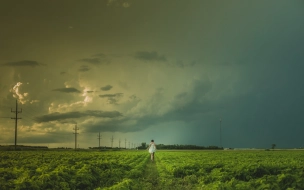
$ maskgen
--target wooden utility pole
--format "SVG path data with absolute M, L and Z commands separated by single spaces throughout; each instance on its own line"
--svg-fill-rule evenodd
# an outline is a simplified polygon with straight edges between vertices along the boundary
M 112 134 L 111 143 L 111 148 L 113 148 L 113 139 L 114 139 Z
M 222 119 L 220 117 L 220 146 L 222 149 L 222 133 L 221 135 L 222 131 L 221 133 L 221 127 Z
M 77 148 L 77 133 L 78 135 L 77 130 L 79 130 L 79 127 L 78 129 L 77 125 L 76 123 L 75 128 L 72 129 L 75 130 L 75 134 L 74 132 L 75 136 L 75 151 Z
M 97 136 L 98 138 L 96 139 L 99 139 L 99 149 L 100 147 L 100 142 L 101 136 L 99 131 L 99 135 Z
M 23 118 L 18 118 L 18 113 L 22 113 L 22 108 L 21 111 L 18 111 L 18 107 L 17 98 L 16 100 L 16 109 L 14 112 L 11 108 L 11 112 L 15 113 L 15 118 L 11 118 L 11 119 L 15 119 L 15 145 L 14 143 L 15 147 L 15 151 L 17 147 L 17 127 L 18 119 L 22 119 Z

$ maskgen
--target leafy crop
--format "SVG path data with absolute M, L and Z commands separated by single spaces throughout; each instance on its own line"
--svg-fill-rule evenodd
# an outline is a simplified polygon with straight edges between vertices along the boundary
M 157 166 L 161 176 L 162 176 L 162 186 L 170 188 L 174 186 L 178 189 L 188 188 L 189 189 L 225 189 L 229 190 L 246 189 L 304 189 L 304 151 L 272 151 L 268 152 L 262 151 L 196 151 L 194 152 L 158 152 L 158 159 Z
M 146 153 L 140 152 L 55 152 L 47 151 L 43 152 L 1 152 L 0 157 L 0 189 L 83 189 L 90 189 L 110 187 L 116 184 L 130 182 L 143 174 L 143 169 L 148 158 Z
M 56 151 L 27 151 L 13 152 L 9 152 L 0 152 L 0 189 L 61 189 L 65 190 L 72 189 L 94 189 L 98 190 L 105 189 L 186 189 L 245 190 L 284 189 L 293 190 L 304 189 L 304 151 L 158 151 L 155 156 L 156 162 L 150 162 L 150 155 L 145 151 L 110 151 L 106 152 Z

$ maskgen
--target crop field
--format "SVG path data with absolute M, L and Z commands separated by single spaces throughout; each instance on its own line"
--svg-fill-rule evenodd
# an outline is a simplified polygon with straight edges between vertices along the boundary
M 241 190 L 276 189 L 304 189 L 304 151 L 293 151 L 288 151 L 160 151 L 156 152 L 154 162 L 150 162 L 150 157 L 147 151 L 107 151 L 101 152 L 79 151 L 17 151 L 0 152 L 0 190 L 13 189 L 93 189 L 195 189 L 227 189 L 232 190 L 243 189 Z

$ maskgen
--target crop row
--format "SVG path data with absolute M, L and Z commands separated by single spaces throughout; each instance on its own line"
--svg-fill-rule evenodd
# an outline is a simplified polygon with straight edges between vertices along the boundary
M 168 189 L 173 186 L 177 189 L 191 189 L 195 188 L 202 189 L 289 189 L 304 189 L 304 151 L 246 151 L 248 152 L 240 151 L 198 151 L 196 152 L 157 152 L 157 166 L 159 173 L 162 187 L 168 187 Z
M 83 189 L 101 189 L 134 180 L 142 176 L 144 169 L 143 169 L 148 159 L 147 154 L 142 152 L 129 152 L 125 151 L 119 152 L 56 152 L 49 151 L 41 152 L 36 151 L 34 152 L 1 152 L 0 157 L 0 189 Z
M 41 151 L 37 151 L 29 152 L 25 151 L 23 152 L 0 152 L 0 189 L 94 189 L 98 190 L 105 189 L 109 190 L 116 189 L 219 189 L 223 190 L 252 189 L 287 189 L 289 190 L 304 189 L 304 151 L 158 151 L 155 156 L 157 162 L 150 162 L 147 151 L 111 151 L 107 152 Z

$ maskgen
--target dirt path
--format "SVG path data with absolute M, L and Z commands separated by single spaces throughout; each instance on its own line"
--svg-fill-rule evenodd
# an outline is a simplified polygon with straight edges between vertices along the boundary
M 147 162 L 146 167 L 143 178 L 143 184 L 142 184 L 145 188 L 146 189 L 156 190 L 161 189 L 159 186 L 159 177 L 156 165 L 156 161 L 153 161 L 153 162 L 149 159 Z

